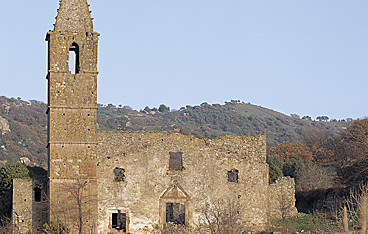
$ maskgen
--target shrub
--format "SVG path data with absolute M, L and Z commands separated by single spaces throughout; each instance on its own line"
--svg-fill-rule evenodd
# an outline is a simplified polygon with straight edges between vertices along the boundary
M 70 232 L 70 230 L 68 226 L 61 221 L 57 219 L 58 220 L 53 220 L 49 223 L 51 224 L 44 224 L 43 228 L 43 232 L 46 234 L 69 234 Z

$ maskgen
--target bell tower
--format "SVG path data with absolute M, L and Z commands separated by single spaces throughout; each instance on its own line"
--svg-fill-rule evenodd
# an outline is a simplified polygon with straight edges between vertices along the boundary
M 97 61 L 98 39 L 99 34 L 93 31 L 93 25 L 87 0 L 61 0 L 53 30 L 47 33 L 46 38 L 48 45 L 48 71 L 47 75 L 48 85 L 48 167 L 49 185 L 50 219 L 59 219 L 69 225 L 73 233 L 77 230 L 96 230 L 97 212 L 97 186 L 96 153 L 97 89 Z

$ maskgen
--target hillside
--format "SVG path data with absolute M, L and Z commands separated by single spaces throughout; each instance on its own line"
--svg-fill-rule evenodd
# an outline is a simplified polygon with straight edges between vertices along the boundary
M 331 135 L 335 135 L 346 126 L 346 122 L 327 122 L 306 120 L 290 117 L 278 112 L 259 106 L 237 102 L 226 102 L 226 105 L 202 103 L 198 106 L 186 106 L 177 111 L 169 111 L 168 108 L 151 109 L 147 107 L 142 111 L 137 111 L 127 107 L 116 107 L 110 104 L 106 106 L 99 104 L 98 117 L 98 126 L 100 130 L 115 130 L 154 131 L 158 130 L 165 131 L 177 130 L 186 135 L 193 135 L 200 138 L 214 138 L 228 134 L 249 135 L 267 134 L 268 146 L 273 146 L 286 141 L 297 142 L 301 140 L 303 131 L 307 129 L 326 129 Z M 7 162 L 15 162 L 22 158 L 31 165 L 35 163 L 46 168 L 46 137 L 47 133 L 46 114 L 47 104 L 34 100 L 28 101 L 0 96 L 0 166 Z
M 46 139 L 47 133 L 46 116 L 45 112 L 48 106 L 45 103 L 34 100 L 28 101 L 30 102 L 19 100 L 21 99 L 7 98 L 1 95 L 0 100 L 0 116 L 3 121 L 2 129 L 0 125 L 0 167 L 7 162 L 14 162 L 19 161 L 20 158 L 28 158 L 31 162 L 44 167 L 47 167 L 46 156 Z M 8 130 L 3 127 L 8 124 Z M 28 159 L 24 159 L 26 163 Z
M 268 145 L 273 146 L 286 141 L 293 142 L 301 141 L 303 131 L 313 128 L 318 129 L 325 129 L 332 135 L 336 134 L 342 129 L 346 127 L 346 122 L 330 122 L 305 120 L 288 116 L 278 112 L 259 106 L 237 102 L 226 102 L 225 105 L 203 103 L 198 106 L 189 106 L 183 107 L 178 111 L 167 111 L 162 113 L 157 111 L 157 108 L 150 109 L 146 107 L 143 111 L 139 112 L 125 108 L 117 108 L 111 105 L 105 106 L 100 106 L 99 111 L 98 120 L 101 130 L 143 130 L 147 131 L 162 130 L 167 131 L 177 129 L 182 133 L 186 135 L 193 135 L 200 138 L 214 138 L 228 134 L 245 135 L 253 135 L 266 134 Z

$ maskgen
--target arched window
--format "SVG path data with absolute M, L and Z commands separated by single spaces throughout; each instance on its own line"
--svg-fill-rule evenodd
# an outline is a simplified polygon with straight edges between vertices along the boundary
M 72 74 L 78 74 L 80 69 L 79 64 L 79 45 L 74 42 L 70 48 L 69 49 L 69 72 L 70 70 Z

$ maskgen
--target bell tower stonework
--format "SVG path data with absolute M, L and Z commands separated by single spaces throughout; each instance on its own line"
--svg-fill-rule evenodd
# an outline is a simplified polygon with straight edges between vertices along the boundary
M 59 219 L 69 225 L 73 233 L 82 230 L 95 230 L 97 221 L 97 181 L 98 177 L 96 167 L 96 136 L 97 104 L 97 61 L 98 39 L 99 34 L 93 31 L 93 25 L 87 0 L 61 0 L 53 31 L 49 31 L 45 37 L 48 44 L 48 72 L 47 76 L 48 84 L 48 153 L 49 199 L 50 207 L 49 216 L 50 220 Z

